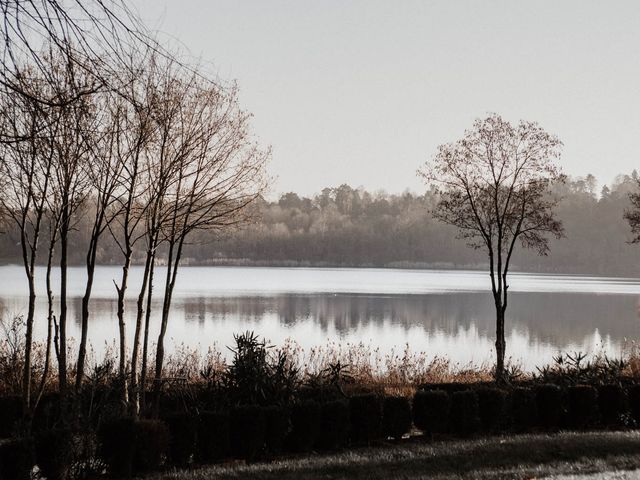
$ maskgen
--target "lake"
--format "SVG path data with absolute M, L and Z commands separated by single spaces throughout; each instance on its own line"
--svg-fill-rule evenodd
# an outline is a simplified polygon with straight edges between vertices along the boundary
M 179 272 L 167 336 L 168 350 L 184 344 L 204 351 L 215 343 L 219 349 L 232 344 L 234 333 L 252 330 L 277 345 L 292 337 L 304 349 L 333 342 L 369 344 L 386 352 L 403 350 L 407 344 L 413 352 L 423 351 L 432 356 L 446 356 L 457 362 L 478 364 L 493 360 L 494 314 L 488 273 L 476 271 L 320 268 L 184 267 Z M 560 351 L 577 351 L 618 355 L 635 339 L 640 338 L 639 302 L 640 296 L 640 279 L 513 273 L 510 278 L 510 293 L 506 327 L 507 354 L 528 369 L 547 362 Z M 89 331 L 91 342 L 97 353 L 115 342 L 117 326 L 114 280 L 120 278 L 120 267 L 102 266 L 97 269 Z M 2 266 L 0 270 L 0 307 L 4 316 L 26 314 L 26 283 L 22 266 Z M 69 336 L 79 338 L 80 302 L 84 287 L 84 267 L 72 267 L 69 272 L 70 314 Z M 40 269 L 38 290 L 36 338 L 44 338 L 46 303 L 43 277 L 45 269 Z M 133 267 L 127 309 L 129 336 L 133 333 L 134 304 L 143 268 Z M 156 338 L 159 322 L 160 298 L 156 298 L 152 324 L 152 338 Z M 155 277 L 162 280 L 165 270 L 159 266 Z

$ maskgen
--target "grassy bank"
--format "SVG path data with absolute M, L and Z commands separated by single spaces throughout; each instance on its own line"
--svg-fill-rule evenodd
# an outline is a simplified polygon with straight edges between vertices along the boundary
M 409 479 L 428 478 L 475 478 L 479 479 L 512 478 L 521 479 L 565 474 L 588 473 L 616 470 L 632 470 L 640 468 L 640 432 L 597 432 L 577 433 L 569 433 L 490 437 L 481 439 L 438 441 L 430 443 L 415 441 L 381 447 L 363 448 L 332 455 L 316 455 L 278 460 L 268 463 L 219 465 L 200 469 L 168 472 L 151 478 L 155 480 L 177 480 L 238 479 L 249 478 L 258 480 L 295 479 L 364 479 L 371 480 L 397 478 Z

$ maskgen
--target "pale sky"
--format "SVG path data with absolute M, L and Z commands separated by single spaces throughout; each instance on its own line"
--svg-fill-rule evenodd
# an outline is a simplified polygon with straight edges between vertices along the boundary
M 407 189 L 418 192 L 425 188 L 414 172 L 434 152 L 438 144 L 457 139 L 476 118 L 495 111 L 510 120 L 535 120 L 565 143 L 561 165 L 569 175 L 595 174 L 601 184 L 611 182 L 614 176 L 640 166 L 640 1 L 505 1 L 250 0 L 132 0 L 148 26 L 180 41 L 192 54 L 212 63 L 219 77 L 238 81 L 242 106 L 254 114 L 253 127 L 259 142 L 274 149 L 269 171 L 275 178 L 272 195 L 292 190 L 307 195 L 344 183 L 397 193 Z

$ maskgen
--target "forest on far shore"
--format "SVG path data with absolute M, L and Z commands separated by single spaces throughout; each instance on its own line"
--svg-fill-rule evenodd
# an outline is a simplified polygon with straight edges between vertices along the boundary
M 256 203 L 253 223 L 223 236 L 213 231 L 195 232 L 185 251 L 184 263 L 194 265 L 353 266 L 420 268 L 479 268 L 487 264 L 485 251 L 469 249 L 463 240 L 455 240 L 456 230 L 431 218 L 430 211 L 437 199 L 437 194 L 432 190 L 420 195 L 407 192 L 400 194 L 373 192 L 342 185 L 335 188 L 326 188 L 311 198 L 288 192 L 275 201 L 260 200 Z M 636 276 L 640 274 L 640 246 L 629 244 L 632 234 L 623 213 L 630 206 L 628 194 L 639 190 L 638 175 L 635 170 L 631 175 L 618 175 L 612 185 L 603 187 L 598 191 L 596 179 L 592 176 L 569 178 L 565 184 L 556 186 L 556 192 L 563 198 L 556 211 L 565 228 L 565 239 L 550 239 L 550 256 L 540 258 L 535 251 L 523 249 L 514 258 L 514 270 L 522 271 Z M 10 230 L 0 237 L 3 263 L 20 263 L 19 235 Z M 90 206 L 78 213 L 71 241 L 80 246 L 87 242 L 90 234 Z M 113 240 L 105 238 L 98 252 L 98 262 L 102 264 L 118 263 L 121 255 Z M 84 248 L 73 248 L 69 263 L 82 265 Z M 135 263 L 142 263 L 142 251 L 139 256 Z

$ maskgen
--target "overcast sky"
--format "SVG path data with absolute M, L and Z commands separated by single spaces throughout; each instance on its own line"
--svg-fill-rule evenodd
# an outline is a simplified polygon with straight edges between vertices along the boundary
M 572 175 L 595 174 L 601 183 L 610 183 L 615 175 L 640 167 L 640 1 L 502 1 L 254 0 L 133 0 L 146 24 L 180 41 L 192 54 L 214 64 L 219 77 L 238 80 L 243 108 L 254 113 L 253 129 L 262 144 L 274 147 L 270 173 L 276 178 L 272 194 L 290 191 L 309 194 L 344 183 L 395 192 L 424 189 L 414 171 L 443 143 L 457 139 L 475 118 L 495 111 L 510 120 L 535 120 L 565 143 L 561 162 L 565 172 Z

